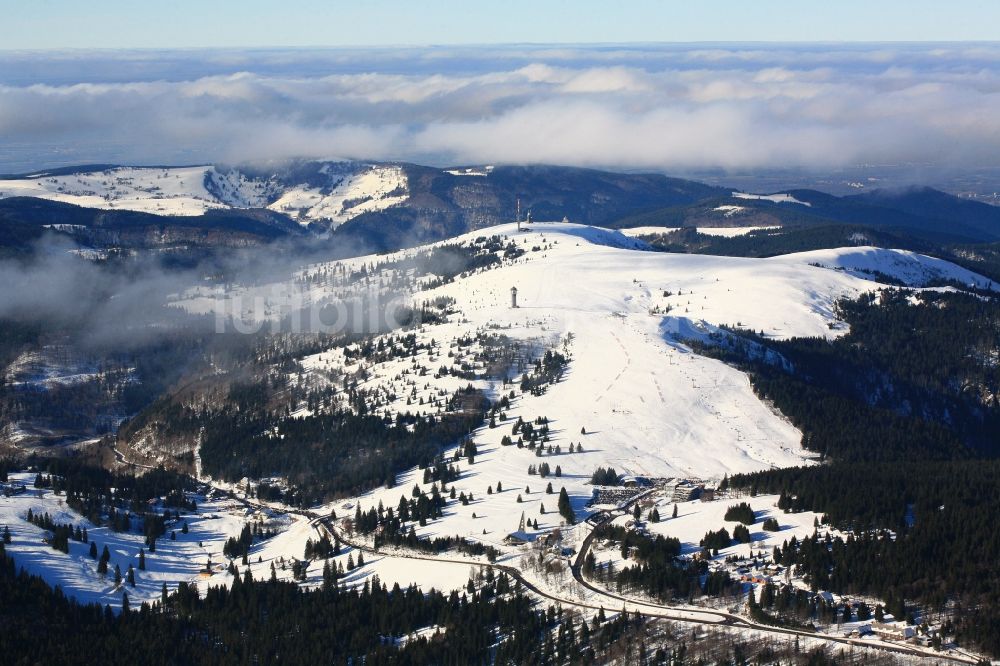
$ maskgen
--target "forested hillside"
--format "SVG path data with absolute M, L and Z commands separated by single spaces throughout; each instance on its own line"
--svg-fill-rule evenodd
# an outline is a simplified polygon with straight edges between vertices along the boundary
M 780 494 L 779 508 L 792 512 L 807 510 L 825 514 L 824 521 L 854 534 L 848 538 L 792 540 L 774 554 L 778 563 L 797 566 L 816 589 L 828 589 L 843 594 L 869 594 L 886 600 L 896 617 L 907 617 L 917 602 L 927 611 L 950 610 L 960 636 L 993 651 L 1000 649 L 1000 573 L 993 564 L 999 544 L 993 518 L 1000 509 L 1000 420 L 998 357 L 1000 350 L 1000 304 L 993 298 L 946 292 L 883 292 L 840 304 L 840 314 L 852 326 L 849 334 L 832 342 L 816 340 L 758 341 L 781 354 L 795 369 L 790 372 L 742 357 L 757 392 L 791 418 L 803 432 L 803 445 L 822 453 L 827 463 L 817 467 L 791 468 L 730 477 L 728 485 L 751 492 Z M 741 356 L 739 342 L 721 354 L 732 361 Z

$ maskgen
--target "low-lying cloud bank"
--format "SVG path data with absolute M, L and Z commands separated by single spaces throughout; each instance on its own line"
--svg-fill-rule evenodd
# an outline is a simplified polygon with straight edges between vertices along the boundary
M 946 45 L 875 45 L 763 46 L 726 45 L 587 47 L 505 47 L 375 50 L 278 51 L 9 53 L 0 56 L 0 126 L 0 171 L 14 172 L 77 162 L 159 163 L 256 162 L 296 157 L 404 160 L 437 164 L 522 163 L 542 162 L 611 167 L 665 169 L 799 166 L 820 168 L 862 163 L 931 163 L 941 167 L 993 166 L 1000 146 L 1000 44 Z

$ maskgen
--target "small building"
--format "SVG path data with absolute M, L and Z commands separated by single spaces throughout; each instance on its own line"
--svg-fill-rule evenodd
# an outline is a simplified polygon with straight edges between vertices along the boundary
M 876 622 L 871 625 L 872 632 L 884 640 L 905 640 L 913 637 L 916 633 L 915 628 L 902 622 L 885 623 L 881 622 Z
M 714 501 L 715 499 L 716 490 L 713 488 L 703 488 L 700 497 L 701 501 Z
M 682 481 L 675 486 L 672 495 L 671 499 L 674 503 L 690 501 L 699 497 L 704 486 L 695 484 L 689 481 Z
M 834 596 L 831 592 L 827 591 L 818 591 L 815 596 L 819 599 L 828 604 L 833 604 L 837 601 Z
M 531 535 L 519 530 L 508 534 L 503 540 L 504 543 L 508 545 L 523 545 L 532 541 Z

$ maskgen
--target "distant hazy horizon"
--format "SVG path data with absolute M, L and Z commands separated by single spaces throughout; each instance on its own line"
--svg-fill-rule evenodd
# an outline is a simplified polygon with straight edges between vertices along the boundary
M 754 44 L 526 45 L 408 48 L 268 49 L 0 52 L 0 172 L 12 173 L 79 163 L 169 164 L 268 162 L 296 157 L 399 160 L 438 165 L 506 163 L 541 163 L 678 172 L 718 169 L 728 172 L 792 168 L 824 172 L 862 165 L 908 165 L 923 171 L 963 172 L 996 167 L 1000 143 L 1000 44 Z

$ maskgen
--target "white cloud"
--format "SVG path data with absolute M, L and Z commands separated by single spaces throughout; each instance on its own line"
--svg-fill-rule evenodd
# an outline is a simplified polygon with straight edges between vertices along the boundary
M 993 162 L 1000 148 L 1000 46 L 848 46 L 828 47 L 591 47 L 297 51 L 270 53 L 221 52 L 148 54 L 0 55 L 0 68 L 16 64 L 21 72 L 38 72 L 32 80 L 0 83 L 0 171 L 26 170 L 68 162 L 142 162 L 248 161 L 331 156 L 455 163 L 541 162 L 646 168 L 832 166 L 861 162 L 919 162 L 973 166 Z

